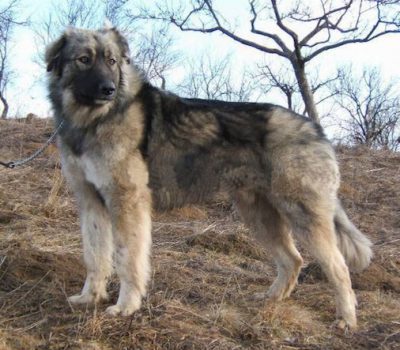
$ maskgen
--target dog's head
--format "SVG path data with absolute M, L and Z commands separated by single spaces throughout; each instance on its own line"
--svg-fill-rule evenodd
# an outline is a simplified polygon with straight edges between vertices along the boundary
M 45 57 L 48 71 L 51 76 L 51 80 L 62 92 L 62 104 L 64 108 L 74 105 L 80 108 L 87 107 L 92 110 L 104 108 L 113 104 L 121 89 L 127 88 L 127 72 L 130 64 L 129 55 L 129 47 L 126 39 L 114 28 L 110 27 L 95 31 L 71 28 L 67 29 L 62 36 L 48 46 Z

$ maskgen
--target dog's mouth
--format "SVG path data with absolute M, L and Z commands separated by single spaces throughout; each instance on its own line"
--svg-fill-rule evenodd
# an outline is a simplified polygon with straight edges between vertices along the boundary
M 93 100 L 94 104 L 103 105 L 108 103 L 114 100 L 115 99 L 114 95 L 113 97 L 106 97 L 96 98 Z
M 78 102 L 85 105 L 92 106 L 102 106 L 115 100 L 115 95 L 111 96 L 92 96 L 82 93 L 78 93 L 80 94 L 75 94 L 75 97 Z

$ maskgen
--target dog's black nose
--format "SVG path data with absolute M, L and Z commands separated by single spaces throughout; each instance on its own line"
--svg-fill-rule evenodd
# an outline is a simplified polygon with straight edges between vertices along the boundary
M 116 89 L 115 84 L 112 82 L 108 82 L 100 85 L 100 91 L 102 95 L 109 97 L 111 97 L 114 93 Z

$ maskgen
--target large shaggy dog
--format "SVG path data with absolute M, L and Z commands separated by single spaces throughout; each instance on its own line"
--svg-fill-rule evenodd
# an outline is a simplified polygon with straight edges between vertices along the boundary
M 96 302 L 107 297 L 106 282 L 111 273 L 113 256 L 121 284 L 117 303 L 106 310 L 111 315 L 129 315 L 140 308 L 150 274 L 151 216 L 152 202 L 156 208 L 164 209 L 207 200 L 220 191 L 225 191 L 235 203 L 243 219 L 252 229 L 256 238 L 272 252 L 279 274 L 265 296 L 278 300 L 288 297 L 295 285 L 303 261 L 293 242 L 292 233 L 318 260 L 334 289 L 337 305 L 338 326 L 356 327 L 356 299 L 352 289 L 348 266 L 358 271 L 368 266 L 372 255 L 370 241 L 357 230 L 347 217 L 337 197 L 339 173 L 334 151 L 317 124 L 284 108 L 270 104 L 238 103 L 181 98 L 150 85 L 130 62 L 128 43 L 114 27 L 95 31 L 69 29 L 46 50 L 50 95 L 57 124 L 63 121 L 59 142 L 64 172 L 78 199 L 80 212 L 87 277 L 81 294 L 70 297 L 72 303 Z

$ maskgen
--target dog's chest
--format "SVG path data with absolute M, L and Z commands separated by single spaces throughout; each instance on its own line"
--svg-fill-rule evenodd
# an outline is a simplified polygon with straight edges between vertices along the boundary
M 99 190 L 107 189 L 110 186 L 112 177 L 109 167 L 105 161 L 101 157 L 84 153 L 79 159 L 79 165 L 84 175 L 86 180 L 91 183 Z

